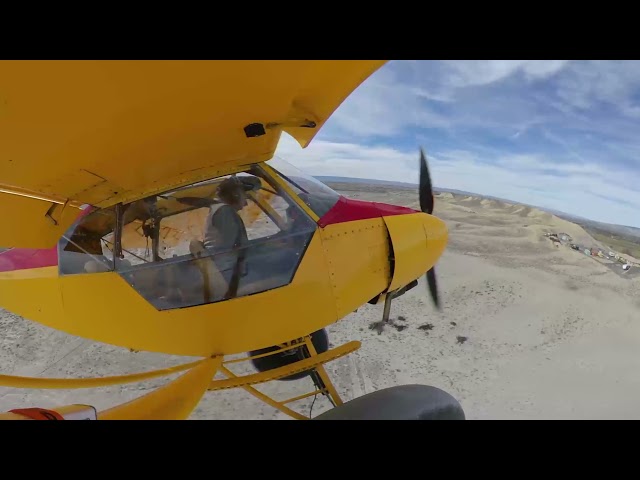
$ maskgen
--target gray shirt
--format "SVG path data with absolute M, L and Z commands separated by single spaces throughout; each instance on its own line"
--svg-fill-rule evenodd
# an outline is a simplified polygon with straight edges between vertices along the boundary
M 229 252 L 235 250 L 237 251 L 231 255 L 216 255 L 215 259 L 222 269 L 232 268 L 237 260 L 239 252 L 237 250 L 247 245 L 248 239 L 245 225 L 237 211 L 231 206 L 224 204 L 218 204 L 211 207 L 207 216 L 204 235 L 204 246 L 208 249 L 214 249 L 220 252 Z

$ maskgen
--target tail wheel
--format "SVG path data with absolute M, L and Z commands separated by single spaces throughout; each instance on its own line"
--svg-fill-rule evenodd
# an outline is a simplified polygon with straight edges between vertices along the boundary
M 260 373 L 291 364 L 301 360 L 309 356 L 305 345 L 297 348 L 251 360 L 253 365 Z M 326 329 L 321 329 L 311 334 L 311 339 L 315 349 L 318 354 L 325 352 L 329 349 L 329 341 Z M 305 377 L 311 374 L 314 370 L 308 370 L 278 379 L 285 381 L 297 380 Z M 279 350 L 279 347 L 274 346 L 249 352 L 250 356 L 263 354 Z

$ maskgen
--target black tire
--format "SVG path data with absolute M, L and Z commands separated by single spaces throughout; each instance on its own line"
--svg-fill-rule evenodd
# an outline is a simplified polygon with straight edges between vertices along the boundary
M 460 403 L 450 394 L 436 387 L 424 385 L 409 384 L 390 387 L 369 393 L 348 401 L 337 407 L 322 413 L 313 419 L 317 420 L 465 420 L 466 416 Z
M 251 360 L 253 365 L 260 373 L 294 363 L 304 358 L 303 353 L 304 346 L 299 348 L 293 349 L 277 354 L 267 356 Z M 325 352 L 329 349 L 329 341 L 326 329 L 321 329 L 311 334 L 312 342 L 318 354 Z M 313 370 L 308 370 L 278 379 L 282 381 L 288 381 L 301 379 L 311 374 Z M 279 349 L 279 347 L 274 346 L 249 352 L 250 356 L 271 352 Z

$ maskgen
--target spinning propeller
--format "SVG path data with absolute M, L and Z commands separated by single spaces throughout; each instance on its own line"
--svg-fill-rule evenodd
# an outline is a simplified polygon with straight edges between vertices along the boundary
M 423 149 L 421 147 L 420 152 L 420 173 L 419 196 L 419 200 L 421 211 L 428 214 L 432 214 L 434 206 L 434 198 L 429 170 Z M 426 278 L 431 296 L 436 308 L 440 309 L 438 294 L 437 284 L 436 280 L 435 267 L 432 267 L 426 274 Z

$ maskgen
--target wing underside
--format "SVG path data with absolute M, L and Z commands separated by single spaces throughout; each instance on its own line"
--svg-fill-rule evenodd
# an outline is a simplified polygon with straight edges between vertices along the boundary
M 161 190 L 202 180 L 240 165 L 271 159 L 283 130 L 292 135 L 305 148 L 324 123 L 349 94 L 385 62 L 381 61 L 1 61 L 0 66 L 0 185 L 0 211 L 3 227 L 0 233 L 0 247 L 46 248 L 52 246 L 80 212 L 78 205 L 87 204 L 103 207 L 138 198 Z

